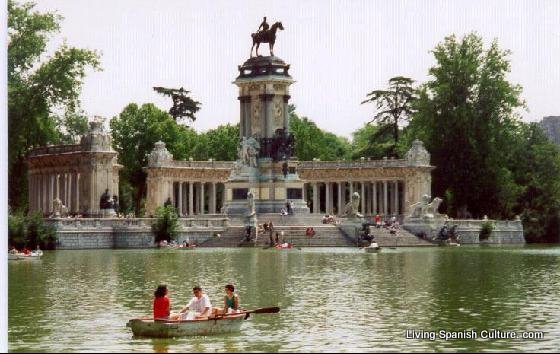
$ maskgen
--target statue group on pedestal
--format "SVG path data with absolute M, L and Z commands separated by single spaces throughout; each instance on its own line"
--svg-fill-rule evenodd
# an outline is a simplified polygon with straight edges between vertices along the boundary
M 255 138 L 251 137 L 248 138 L 244 136 L 238 148 L 238 154 L 241 164 L 246 166 L 253 167 L 257 167 L 257 157 L 260 149 L 260 145 Z
M 102 210 L 114 209 L 115 212 L 118 212 L 119 206 L 118 202 L 118 198 L 115 194 L 112 198 L 109 192 L 109 189 L 106 189 L 104 193 L 102 195 L 100 199 L 99 208 Z
M 431 218 L 446 217 L 446 215 L 441 214 L 437 211 L 443 199 L 436 197 L 430 202 L 431 197 L 425 194 L 419 202 L 415 203 L 410 206 L 410 213 L 409 218 Z

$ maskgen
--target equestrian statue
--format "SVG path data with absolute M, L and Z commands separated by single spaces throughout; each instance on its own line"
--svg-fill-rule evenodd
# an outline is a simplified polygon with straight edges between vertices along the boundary
M 270 55 L 274 57 L 273 49 L 276 38 L 276 33 L 277 29 L 284 30 L 283 26 L 281 22 L 275 22 L 270 28 L 266 20 L 266 16 L 263 20 L 256 33 L 251 34 L 253 41 L 250 57 L 253 57 L 253 49 L 256 43 L 256 47 L 255 52 L 257 57 L 258 55 L 259 57 L 258 50 L 260 43 L 269 43 Z

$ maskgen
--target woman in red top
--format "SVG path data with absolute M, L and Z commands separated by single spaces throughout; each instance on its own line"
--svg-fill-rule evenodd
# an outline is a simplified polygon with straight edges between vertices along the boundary
M 153 315 L 154 319 L 168 319 L 170 314 L 170 301 L 167 296 L 168 292 L 167 286 L 162 284 L 158 286 L 158 287 L 154 293 L 153 310 Z

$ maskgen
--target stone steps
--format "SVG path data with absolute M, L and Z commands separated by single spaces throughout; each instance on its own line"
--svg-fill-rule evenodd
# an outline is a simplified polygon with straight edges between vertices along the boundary
M 277 213 L 266 213 L 262 214 L 257 214 L 257 223 L 261 224 L 266 222 L 267 224 L 270 220 L 274 226 L 292 225 L 307 226 L 305 227 L 323 225 L 322 220 L 323 214 L 301 214 L 289 215 L 283 216 Z M 245 221 L 245 217 L 239 217 L 235 216 L 230 218 L 229 223 L 231 225 L 240 226 L 244 225 Z
M 401 247 L 432 246 L 436 246 L 437 244 L 430 243 L 429 241 L 421 239 L 417 237 L 409 232 L 405 230 L 401 229 L 394 235 L 389 233 L 389 231 L 385 229 L 370 228 L 370 232 L 374 237 L 374 241 L 377 242 L 379 246 L 384 247 Z
M 245 237 L 245 227 L 241 226 L 229 226 L 224 232 L 220 234 L 220 237 L 213 237 L 204 242 L 199 245 L 201 247 L 236 247 L 240 245 L 243 241 Z
M 284 231 L 283 241 L 291 243 L 297 247 L 342 247 L 355 246 L 355 243 L 349 241 L 336 226 L 321 224 L 317 226 L 313 226 L 316 234 L 312 237 L 305 236 L 307 226 L 298 225 L 294 226 L 275 226 L 273 232 L 273 241 L 277 232 L 280 236 L 282 231 Z M 270 246 L 270 239 L 267 231 L 259 236 L 257 243 L 258 246 Z

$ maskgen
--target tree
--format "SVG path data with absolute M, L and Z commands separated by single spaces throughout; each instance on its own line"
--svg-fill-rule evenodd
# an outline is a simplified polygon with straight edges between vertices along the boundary
M 138 216 L 142 208 L 142 200 L 146 194 L 146 174 L 143 169 L 148 163 L 147 157 L 153 149 L 156 142 L 163 141 L 176 160 L 184 160 L 190 155 L 197 142 L 197 134 L 193 129 L 179 124 L 167 113 L 161 110 L 151 103 L 139 106 L 133 102 L 125 107 L 121 113 L 110 121 L 111 131 L 114 149 L 118 152 L 119 161 L 123 166 L 121 181 L 128 183 L 134 190 L 133 194 L 134 210 Z M 119 200 L 126 203 L 128 192 L 126 188 L 120 188 L 123 194 L 119 196 Z
M 71 130 L 72 122 L 58 118 L 52 113 L 59 110 L 69 114 L 79 111 L 79 95 L 87 67 L 99 70 L 99 55 L 94 51 L 74 48 L 64 44 L 45 60 L 40 60 L 48 44 L 48 36 L 58 31 L 62 17 L 54 13 L 43 13 L 33 12 L 34 3 L 27 3 L 20 5 L 11 0 L 8 0 L 8 99 L 9 149 L 8 153 L 9 187 L 8 193 L 10 206 L 14 209 L 24 209 L 27 201 L 27 173 L 25 158 L 28 151 L 37 146 L 60 143 L 62 138 L 61 130 L 68 124 Z
M 211 129 L 204 133 L 199 134 L 197 137 L 197 142 L 192 153 L 193 158 L 200 160 L 207 160 L 211 158 L 221 161 L 235 161 L 237 158 L 237 148 L 239 144 L 239 125 L 233 125 L 227 124 L 225 125 L 221 125 L 214 129 Z
M 368 157 L 372 159 L 381 159 L 389 155 L 395 154 L 398 156 L 403 156 L 406 151 L 410 148 L 410 145 L 404 145 L 403 140 L 407 143 L 408 139 L 400 139 L 396 149 L 394 143 L 393 136 L 390 131 L 386 130 L 382 132 L 379 126 L 366 123 L 365 125 L 352 133 L 352 137 L 351 158 L 355 160 L 364 157 Z
M 388 151 L 393 156 L 397 157 L 396 150 L 399 140 L 399 126 L 409 121 L 413 111 L 413 102 L 415 98 L 415 90 L 412 86 L 413 80 L 409 78 L 400 76 L 389 79 L 389 90 L 374 90 L 367 95 L 367 99 L 362 102 L 362 104 L 369 103 L 375 103 L 377 112 L 370 123 L 376 122 L 378 127 L 372 138 L 382 137 L 386 136 L 389 131 L 393 136 L 393 145 Z
M 549 140 L 537 123 L 521 124 L 517 132 L 516 143 L 510 146 L 507 164 L 520 190 L 517 196 L 513 211 L 522 217 L 526 239 L 531 242 L 560 242 L 560 178 L 560 148 Z
M 332 160 L 337 160 L 348 159 L 350 156 L 350 144 L 347 139 L 322 130 L 312 121 L 306 117 L 300 118 L 295 112 L 294 106 L 291 106 L 290 113 L 289 131 L 294 135 L 295 143 L 294 154 L 300 160 L 305 161 L 309 161 L 314 158 L 318 158 L 325 161 Z
M 432 158 L 431 164 L 437 166 L 432 175 L 432 190 L 435 195 L 452 195 L 455 207 L 447 212 L 453 216 L 457 208 L 468 207 L 475 217 L 504 215 L 509 213 L 517 192 L 517 187 L 507 166 L 503 163 L 519 121 L 516 109 L 524 106 L 520 97 L 521 87 L 507 81 L 506 76 L 510 69 L 508 58 L 510 52 L 500 50 L 495 40 L 488 49 L 484 49 L 482 38 L 472 32 L 459 40 L 453 35 L 448 37 L 433 50 L 437 64 L 428 71 L 433 78 L 421 87 L 414 107 L 417 111 L 410 123 L 411 135 L 423 139 Z
M 160 87 L 154 87 L 153 89 L 157 92 L 162 94 L 166 96 L 171 96 L 173 102 L 173 106 L 169 109 L 169 114 L 177 121 L 185 117 L 193 123 L 196 119 L 195 114 L 200 108 L 200 102 L 194 100 L 187 95 L 191 92 L 184 90 L 182 86 L 180 89 L 176 89 Z

